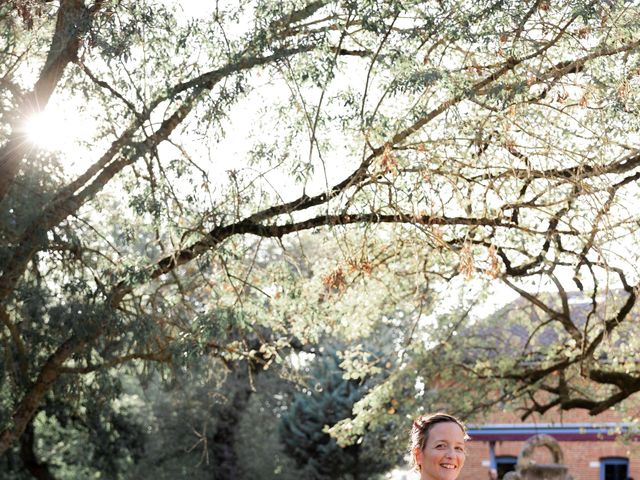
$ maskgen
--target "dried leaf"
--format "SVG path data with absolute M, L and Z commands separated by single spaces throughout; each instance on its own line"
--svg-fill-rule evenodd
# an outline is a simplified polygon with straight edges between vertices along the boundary
M 346 288 L 346 278 L 342 268 L 338 267 L 338 268 L 326 276 L 322 278 L 322 282 L 326 289 L 335 289 L 343 292 Z
M 579 101 L 579 105 L 583 106 L 587 106 L 589 102 L 589 92 L 585 92 L 581 97 Z
M 487 273 L 490 278 L 495 279 L 499 276 L 500 272 L 500 267 L 498 258 L 496 253 L 496 249 L 494 245 L 491 245 L 488 252 L 489 256 L 490 265 L 489 269 Z
M 463 275 L 466 280 L 472 279 L 474 274 L 475 270 L 474 262 L 470 244 L 466 241 L 460 252 L 460 257 L 459 272 Z
M 397 174 L 397 167 L 398 163 L 394 156 L 391 154 L 392 148 L 390 143 L 386 143 L 383 152 L 380 162 L 381 167 L 385 173 L 389 173 L 395 175 Z
M 568 92 L 564 91 L 558 93 L 556 99 L 557 102 L 559 103 L 563 103 L 566 101 L 569 96 Z
M 630 91 L 630 87 L 629 83 L 625 78 L 621 83 L 618 88 L 618 95 L 619 95 L 621 99 L 626 99 L 628 96 Z

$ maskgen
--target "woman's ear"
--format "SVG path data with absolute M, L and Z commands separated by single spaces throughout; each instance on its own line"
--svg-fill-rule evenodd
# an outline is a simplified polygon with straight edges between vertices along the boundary
M 422 452 L 420 448 L 417 447 L 412 449 L 412 453 L 415 465 L 416 465 L 416 469 L 419 471 L 421 470 L 422 460 L 423 460 L 422 456 Z

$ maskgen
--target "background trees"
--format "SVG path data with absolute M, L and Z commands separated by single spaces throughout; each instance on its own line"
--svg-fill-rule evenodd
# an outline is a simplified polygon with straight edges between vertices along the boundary
M 334 425 L 339 421 L 350 417 L 355 402 L 365 395 L 366 387 L 355 380 L 344 378 L 344 372 L 339 367 L 341 359 L 331 350 L 320 355 L 316 360 L 311 370 L 311 376 L 307 381 L 308 389 L 294 395 L 293 400 L 287 411 L 283 416 L 280 428 L 281 439 L 288 455 L 294 458 L 306 478 L 318 479 L 333 478 L 350 478 L 355 479 L 371 478 L 390 469 L 393 465 L 392 458 L 383 454 L 384 448 L 380 445 L 375 445 L 377 438 L 375 434 L 350 446 L 342 447 L 325 431 L 325 426 Z
M 632 358 L 638 347 L 628 335 L 635 323 L 638 218 L 633 206 L 638 194 L 638 7 L 630 2 L 464 1 L 432 2 L 241 2 L 194 15 L 169 2 L 6 1 L 0 8 L 2 26 L 0 164 L 0 315 L 3 341 L 0 454 L 18 445 L 48 401 L 116 396 L 117 387 L 110 373 L 129 364 L 175 368 L 209 355 L 228 363 L 253 360 L 259 351 L 263 363 L 283 361 L 283 351 L 315 342 L 326 329 L 358 345 L 357 337 L 385 324 L 401 332 L 389 343 L 397 348 L 397 368 L 358 404 L 348 437 L 422 407 L 436 406 L 447 380 L 462 379 L 469 390 L 456 399 L 455 410 L 467 414 L 491 402 L 548 392 L 525 406 L 530 413 L 554 406 L 601 411 L 640 390 L 640 377 Z M 536 313 L 507 359 L 493 345 L 467 344 L 458 333 L 477 318 L 472 304 L 481 302 L 467 291 L 457 309 L 445 309 L 462 276 L 492 279 L 529 301 Z M 74 135 L 53 151 L 35 142 L 61 124 Z M 33 131 L 34 115 L 45 111 L 57 118 L 43 129 Z M 570 289 L 589 297 L 589 310 L 572 308 Z M 554 331 L 552 345 L 539 339 L 546 328 Z M 354 362 L 354 371 L 385 367 Z M 585 391 L 582 381 L 603 387 Z M 29 441 L 20 446 L 29 457 Z

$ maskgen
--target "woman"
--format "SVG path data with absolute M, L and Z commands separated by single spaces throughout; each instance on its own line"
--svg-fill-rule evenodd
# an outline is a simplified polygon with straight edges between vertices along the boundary
M 464 464 L 466 454 L 465 443 L 468 438 L 464 424 L 455 417 L 442 413 L 438 413 L 430 415 L 417 417 L 412 426 L 410 451 L 414 466 L 420 473 L 420 480 L 453 480 L 458 477 Z

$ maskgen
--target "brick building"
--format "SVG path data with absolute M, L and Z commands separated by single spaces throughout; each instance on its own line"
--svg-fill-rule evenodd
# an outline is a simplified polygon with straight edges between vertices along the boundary
M 546 434 L 555 438 L 559 443 L 564 455 L 564 463 L 575 480 L 640 480 L 640 436 L 625 419 L 627 415 L 632 418 L 640 418 L 640 403 L 635 398 L 629 398 L 618 408 L 628 411 L 624 416 L 618 409 L 610 409 L 596 416 L 591 416 L 584 410 L 578 409 L 566 411 L 550 410 L 543 415 L 533 415 L 523 422 L 516 413 L 498 411 L 488 415 L 476 424 L 470 424 L 467 460 L 458 480 L 488 480 L 491 467 L 499 472 L 499 479 L 508 471 L 513 470 L 518 456 L 525 441 L 536 434 Z M 521 345 L 535 354 L 534 342 L 539 347 L 547 345 L 560 344 L 566 331 L 554 328 L 549 321 L 545 328 L 536 329 L 535 337 L 525 325 L 541 325 L 537 319 L 545 316 L 532 303 L 519 297 L 477 327 L 471 334 L 486 338 L 498 337 L 506 351 L 513 351 L 513 345 Z M 566 307 L 570 309 L 571 321 L 580 328 L 584 328 L 589 317 L 594 313 L 591 299 L 578 292 L 568 292 L 565 297 Z M 607 314 L 607 305 L 616 305 L 627 296 L 624 292 L 611 290 L 606 298 L 598 298 L 599 306 L 594 317 L 603 321 Z M 561 300 L 548 292 L 537 296 L 541 302 L 559 310 L 560 306 L 553 306 Z M 539 448 L 535 453 L 541 457 L 535 459 L 538 463 L 551 463 L 551 453 Z M 600 352 L 598 361 L 605 363 L 609 361 L 605 352 Z M 611 345 L 614 349 L 626 342 L 619 338 Z M 634 315 L 634 329 L 640 319 L 640 309 Z M 586 381 L 582 386 L 588 393 L 590 386 Z M 632 337 L 634 332 L 632 328 L 625 334 Z
M 523 422 L 513 412 L 502 412 L 490 415 L 482 424 L 468 425 L 471 439 L 468 443 L 468 452 L 466 464 L 458 480 L 484 480 L 489 478 L 489 470 L 493 464 L 498 471 L 500 477 L 515 467 L 517 457 L 526 439 L 536 434 L 545 433 L 558 440 L 564 454 L 564 463 L 575 480 L 615 480 L 640 479 L 640 437 L 631 435 L 621 437 L 620 433 L 628 433 L 630 425 L 623 422 L 620 414 L 612 410 L 594 417 L 581 410 L 573 410 L 566 412 L 551 412 Z M 537 449 L 535 460 L 539 463 L 551 463 L 550 453 L 543 449 Z

